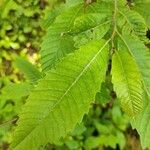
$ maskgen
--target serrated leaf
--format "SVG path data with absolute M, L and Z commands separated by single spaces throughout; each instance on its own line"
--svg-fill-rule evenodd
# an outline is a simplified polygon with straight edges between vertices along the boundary
M 144 102 L 144 108 L 143 110 L 138 116 L 131 120 L 132 127 L 136 129 L 140 136 L 141 144 L 143 149 L 145 149 L 149 147 L 150 145 L 149 134 L 150 136 L 150 121 L 149 123 L 150 117 L 150 100 L 146 94 L 143 96 Z
M 149 9 L 150 5 L 150 0 L 137 0 L 135 1 L 134 2 L 134 9 L 141 14 L 144 18 L 148 26 L 150 27 L 150 13 Z
M 97 2 L 90 5 L 89 6 L 89 10 L 88 11 L 89 13 L 93 12 L 107 15 L 107 17 L 112 17 L 112 11 L 114 7 L 113 1 L 109 0 L 110 1 L 107 0 L 103 1 L 105 0 L 101 1 L 103 0 L 97 0 Z
M 124 44 L 122 44 L 123 48 L 124 46 L 126 47 L 128 51 L 132 56 L 135 60 L 138 66 L 138 68 L 141 74 L 143 84 L 144 84 L 145 91 L 147 92 L 148 96 L 150 96 L 150 52 L 148 48 L 136 37 L 134 37 L 129 35 L 125 35 L 121 36 L 120 34 L 120 36 Z
M 91 29 L 93 30 L 87 30 L 80 33 L 75 36 L 74 37 L 74 43 L 75 41 L 74 45 L 77 49 L 78 48 L 81 46 L 86 44 L 92 40 L 99 40 L 104 37 L 109 30 L 110 26 L 111 25 L 107 23 L 109 22 L 102 24 L 101 24 L 93 28 Z
M 75 19 L 79 14 L 83 13 L 83 5 L 79 5 L 72 8 L 58 16 L 53 24 L 48 28 L 48 32 L 43 41 L 40 53 L 41 55 L 41 60 L 42 68 L 44 72 L 50 70 L 52 66 L 54 66 L 56 62 L 67 54 L 73 52 L 75 48 L 74 47 L 73 37 L 67 34 L 67 33 L 71 28 Z
M 118 12 L 120 12 L 120 13 L 124 18 L 125 22 L 122 28 L 122 32 L 126 34 L 132 35 L 133 34 L 139 37 L 142 41 L 146 41 L 148 40 L 146 36 L 146 33 L 148 29 L 147 30 L 147 26 L 143 17 L 138 13 L 135 11 L 126 9 Z
M 60 4 L 61 5 L 57 7 L 55 6 L 57 8 L 51 9 L 53 10 L 46 9 L 45 14 L 45 18 L 43 22 L 42 21 L 42 26 L 43 28 L 47 28 L 55 21 L 56 17 L 62 13 L 63 13 L 70 9 L 70 8 L 79 4 L 80 4 L 84 3 L 80 0 L 67 0 L 65 4 L 64 3 Z
M 15 59 L 15 63 L 18 68 L 26 77 L 30 82 L 35 84 L 41 77 L 42 79 L 42 73 L 32 64 L 25 59 L 20 57 L 18 57 Z
M 110 23 L 110 20 L 108 21 L 106 14 L 94 13 L 87 13 L 89 14 L 85 14 L 80 16 L 75 19 L 74 24 L 71 30 L 71 32 L 79 33 L 80 32 L 84 32 L 84 31 L 92 29 L 102 24 L 106 24 Z
M 113 56 L 112 63 L 112 72 L 111 70 L 112 78 L 112 82 L 114 86 L 114 89 L 120 101 L 121 105 L 123 109 L 129 116 L 133 117 L 137 115 L 142 109 L 143 104 L 142 99 L 142 85 L 140 73 L 139 74 L 138 68 L 134 60 L 126 51 L 120 50 L 120 47 L 118 52 L 117 50 Z
M 48 32 L 43 41 L 41 51 L 41 59 L 42 67 L 44 72 L 45 72 L 52 68 L 51 67 L 55 65 L 56 62 L 69 53 L 73 52 L 75 49 L 74 45 L 73 36 L 69 34 L 68 34 L 72 28 L 73 25 L 76 18 L 81 15 L 85 13 L 93 13 L 97 11 L 97 13 L 107 13 L 104 15 L 108 14 L 109 18 L 112 14 L 112 10 L 108 10 L 109 6 L 111 9 L 112 5 L 109 4 L 111 3 L 101 2 L 103 3 L 93 3 L 86 7 L 82 4 L 80 4 L 72 8 L 58 16 L 53 24 L 49 27 Z
M 136 128 L 139 134 L 141 139 L 142 147 L 145 148 L 149 146 L 150 144 L 148 138 L 149 140 L 149 132 L 148 132 L 150 127 L 149 120 L 149 109 L 150 91 L 150 53 L 148 48 L 136 37 L 131 36 L 127 35 L 120 35 L 120 36 L 122 40 L 125 45 L 122 44 L 122 49 L 124 46 L 128 49 L 127 50 L 132 56 L 136 62 L 139 70 L 141 74 L 141 78 L 144 86 L 145 91 L 145 95 L 148 95 L 146 96 L 145 97 L 143 93 L 143 99 L 144 105 L 143 110 L 138 116 L 131 120 L 133 129 L 134 128 Z
M 122 35 L 122 40 L 123 40 L 128 50 L 131 54 L 132 56 L 135 60 L 138 66 L 138 68 L 141 73 L 142 80 L 144 87 L 145 91 L 145 95 L 147 95 L 148 96 L 143 96 L 144 105 L 143 110 L 138 116 L 131 120 L 133 129 L 134 128 L 137 129 L 138 132 L 140 136 L 141 142 L 143 149 L 150 146 L 149 137 L 149 132 L 150 126 L 149 121 L 150 111 L 149 107 L 150 107 L 149 103 L 150 97 L 150 54 L 149 50 L 138 38 L 130 36 L 124 35 L 123 37 Z
M 53 69 L 49 71 L 45 77 L 41 80 L 37 86 L 30 95 L 25 106 L 24 107 L 22 112 L 20 115 L 20 119 L 18 123 L 18 126 L 15 132 L 14 140 L 12 146 L 13 150 L 25 150 L 29 149 L 36 150 L 39 145 L 44 145 L 48 142 L 53 143 L 57 143 L 61 137 L 65 137 L 68 132 L 72 131 L 76 124 L 80 122 L 86 112 L 87 113 L 91 103 L 94 99 L 96 92 L 99 90 L 101 82 L 103 81 L 106 71 L 107 67 L 108 55 L 108 45 L 109 39 L 106 43 L 104 40 L 96 42 L 93 41 L 88 44 L 82 47 L 77 51 L 73 54 L 71 54 L 63 59 L 57 66 L 55 70 Z
M 77 34 L 74 38 L 75 43 L 74 44 L 75 47 L 78 48 L 83 45 L 86 44 L 92 40 L 99 40 L 103 37 L 105 36 L 105 35 L 108 31 L 110 27 L 110 20 L 106 16 L 106 15 L 98 13 L 89 13 L 80 16 L 76 18 L 74 22 L 74 26 L 72 28 L 70 32 L 70 34 Z

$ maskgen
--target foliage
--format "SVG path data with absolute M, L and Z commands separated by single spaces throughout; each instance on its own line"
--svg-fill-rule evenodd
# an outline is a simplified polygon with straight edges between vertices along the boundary
M 150 2 L 149 0 L 140 1 L 140 0 L 131 1 L 105 0 L 87 0 L 83 1 L 77 0 L 69 0 L 64 3 L 51 1 L 46 5 L 50 6 L 42 10 L 38 5 L 39 1 L 34 1 L 24 2 L 22 6 L 20 1 L 7 0 L 1 6 L 2 10 L 1 17 L 4 21 L 0 24 L 3 28 L 2 34 L 1 47 L 5 49 L 14 49 L 15 51 L 21 47 L 24 49 L 24 44 L 28 42 L 27 48 L 33 45 L 33 49 L 39 49 L 39 45 L 33 44 L 34 38 L 36 42 L 40 42 L 43 31 L 45 28 L 47 31 L 42 44 L 40 52 L 41 58 L 40 62 L 41 66 L 37 68 L 23 58 L 16 57 L 16 53 L 12 56 L 15 61 L 15 66 L 21 70 L 28 80 L 17 84 L 5 86 L 2 90 L 1 98 L 2 118 L 6 118 L 11 110 L 5 115 L 5 108 L 9 99 L 17 108 L 13 106 L 13 117 L 19 113 L 19 118 L 14 134 L 11 149 L 18 150 L 35 149 L 94 149 L 98 148 L 104 149 L 107 147 L 116 149 L 118 145 L 121 150 L 127 147 L 126 140 L 128 121 L 130 120 L 132 127 L 136 129 L 140 135 L 142 148 L 150 148 L 149 135 L 149 118 L 150 68 L 150 55 L 148 46 L 150 40 L 146 37 L 149 26 L 149 14 L 148 10 L 142 11 Z M 15 14 L 17 19 L 18 27 L 23 29 L 20 30 L 21 36 L 21 41 L 18 35 L 9 43 L 7 39 L 11 37 L 10 33 L 15 31 L 7 16 Z M 38 23 L 33 24 L 29 30 L 27 24 L 31 20 L 36 18 L 36 14 L 46 13 L 46 16 L 42 24 L 43 30 Z M 9 55 L 2 51 L 2 65 Z M 119 105 L 121 106 L 126 114 L 122 113 Z M 9 24 L 6 29 L 5 20 Z M 27 21 L 18 21 L 21 18 Z M 31 34 L 29 39 L 24 38 Z M 34 28 L 36 35 L 32 30 L 32 26 Z M 20 112 L 20 106 L 24 103 Z M 50 7 L 51 11 L 47 13 Z M 32 42 L 29 45 L 28 41 Z
M 18 56 L 28 59 L 32 64 L 37 64 L 39 57 L 37 53 L 39 49 L 39 44 L 41 40 L 41 37 L 44 33 L 40 26 L 40 22 L 44 12 L 40 4 L 39 6 L 39 1 L 29 1 L 23 2 L 19 0 L 18 1 L 10 0 L 1 0 L 0 3 L 0 61 L 0 124 L 4 123 L 4 127 L 0 127 L 0 149 L 7 149 L 11 140 L 11 136 L 10 134 L 15 123 L 17 114 L 20 112 L 21 108 L 31 89 L 29 83 L 26 83 L 24 74 L 20 72 L 18 68 L 16 68 L 15 61 Z M 39 67 L 39 63 L 37 66 Z M 22 81 L 22 83 L 19 82 Z

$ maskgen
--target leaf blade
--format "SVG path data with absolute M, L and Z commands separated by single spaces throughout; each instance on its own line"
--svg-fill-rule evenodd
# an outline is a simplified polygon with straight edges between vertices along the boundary
M 149 64 L 150 58 L 150 54 L 149 50 L 137 37 L 128 35 L 123 35 L 123 36 L 119 34 L 118 34 L 124 43 L 128 51 L 132 56 L 136 62 L 138 66 L 138 68 L 141 74 L 143 84 L 146 91 L 149 97 L 150 95 L 150 79 L 149 81 L 150 77 L 150 62 Z
M 143 106 L 142 99 L 142 86 L 140 74 L 138 71 L 137 67 L 132 57 L 125 51 L 116 51 L 114 55 L 113 54 L 112 65 L 112 72 L 111 70 L 112 76 L 112 80 L 114 87 L 115 92 L 116 90 L 117 96 L 120 99 L 121 105 L 123 109 L 129 116 L 133 117 L 137 115 L 142 109 L 142 104 Z
M 25 59 L 21 58 L 22 57 L 17 57 L 15 60 L 15 64 L 20 71 L 21 69 L 21 72 L 25 74 L 26 78 L 32 83 L 36 83 L 41 77 L 42 79 L 42 73 L 33 65 Z
M 74 7 L 65 12 L 58 16 L 53 24 L 48 28 L 48 32 L 45 37 L 42 44 L 40 53 L 41 55 L 41 62 L 43 71 L 45 72 L 51 69 L 59 59 L 63 58 L 67 54 L 73 52 L 75 48 L 74 47 L 73 37 L 69 35 L 64 34 L 67 33 L 71 28 L 75 18 L 80 14 L 83 12 L 83 5 L 78 5 Z
M 108 52 L 108 42 L 101 41 L 99 42 L 92 42 L 85 46 L 84 46 L 74 54 L 69 57 L 64 58 L 61 63 L 59 63 L 55 70 L 50 71 L 43 80 L 32 93 L 29 98 L 28 101 L 23 110 L 23 112 L 20 116 L 19 126 L 15 134 L 13 146 L 14 150 L 21 149 L 27 149 L 29 148 L 33 150 L 37 148 L 38 145 L 42 144 L 46 144 L 46 142 L 55 143 L 59 140 L 60 137 L 64 137 L 67 133 L 73 129 L 76 123 L 80 122 L 84 114 L 89 110 L 90 104 L 93 100 L 97 91 L 100 89 L 99 85 L 102 81 L 104 77 L 107 68 Z M 37 105 L 38 101 L 42 102 L 40 106 Z M 73 64 L 71 66 L 67 65 L 71 63 Z M 30 140 L 31 136 L 34 141 Z M 41 98 L 36 94 L 39 93 L 40 97 Z M 40 134 L 40 141 L 38 141 Z M 29 115 L 33 113 L 35 115 Z M 93 87 L 92 85 L 96 83 Z M 30 108 L 31 108 L 32 106 L 32 112 Z M 30 120 L 34 119 L 34 121 Z M 59 82 L 56 84 L 54 83 Z

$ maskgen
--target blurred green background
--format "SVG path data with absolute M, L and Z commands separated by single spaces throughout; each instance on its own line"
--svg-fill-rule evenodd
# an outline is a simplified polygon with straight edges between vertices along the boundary
M 53 20 L 54 11 L 58 6 L 58 10 L 64 8 L 63 6 L 64 0 L 0 0 L 0 150 L 8 150 L 12 139 L 12 132 L 14 129 L 18 114 L 30 90 L 28 84 L 24 75 L 19 69 L 16 65 L 16 60 L 18 56 L 26 59 L 34 65 L 40 70 L 39 55 L 40 46 L 42 42 L 42 37 L 46 34 L 46 29 L 50 23 L 50 20 Z M 123 114 L 118 105 L 116 100 L 115 95 L 110 89 L 111 85 L 108 85 L 106 81 L 102 86 L 104 86 L 103 90 L 98 93 L 96 97 L 96 101 L 91 107 L 90 111 L 88 115 L 84 117 L 83 122 L 79 125 L 77 125 L 73 133 L 69 135 L 58 145 L 51 145 L 49 144 L 45 147 L 40 147 L 40 150 L 100 150 L 140 150 L 141 148 L 137 132 L 132 130 L 127 117 L 125 114 Z M 47 22 L 47 17 L 49 16 L 49 22 Z M 23 87 L 24 91 L 19 87 Z M 51 13 L 52 15 L 46 15 Z

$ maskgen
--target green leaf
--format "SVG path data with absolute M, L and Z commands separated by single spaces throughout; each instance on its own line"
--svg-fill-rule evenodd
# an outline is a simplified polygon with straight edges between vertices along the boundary
M 143 96 L 144 105 L 143 110 L 140 114 L 131 121 L 132 123 L 132 127 L 136 128 L 138 132 L 140 135 L 142 146 L 144 148 L 150 146 L 149 139 L 148 141 L 149 135 L 149 131 L 148 133 L 150 127 L 149 120 L 149 109 L 150 91 L 150 53 L 148 48 L 137 38 L 132 36 L 126 35 L 120 35 L 121 38 L 126 47 L 128 52 L 130 52 L 130 53 L 136 62 L 139 70 L 141 74 L 141 78 L 144 86 L 145 94 L 148 96 Z M 124 47 L 123 45 L 122 49 Z
M 81 4 L 84 2 L 80 0 L 67 0 L 66 3 L 63 3 L 61 4 L 57 7 L 50 10 L 49 11 L 49 7 L 44 11 L 45 13 L 45 18 L 43 22 L 42 20 L 42 27 L 47 29 L 51 24 L 55 21 L 56 17 L 62 13 L 63 13 L 67 11 L 72 7 L 78 5 L 76 4 Z
M 79 33 L 80 32 L 84 32 L 84 31 L 92 29 L 93 31 L 93 27 L 94 28 L 98 26 L 103 25 L 107 24 L 106 25 L 110 23 L 110 20 L 108 21 L 106 14 L 94 13 L 87 13 L 89 14 L 85 14 L 80 16 L 76 18 L 74 22 L 74 26 L 72 27 L 71 32 Z
M 142 91 L 143 93 L 142 86 L 141 77 L 136 64 L 134 61 L 134 60 L 126 51 L 120 50 L 120 46 L 118 52 L 117 50 L 113 56 L 112 63 L 112 72 L 111 70 L 112 76 L 112 81 L 114 86 L 114 90 L 116 91 L 117 96 L 120 100 L 121 105 L 123 109 L 128 115 L 132 117 L 137 115 L 142 109 L 143 104 L 142 101 Z
M 101 137 L 97 137 L 91 136 L 92 137 L 88 137 L 86 140 L 84 146 L 85 144 L 85 149 L 88 150 L 89 150 L 99 147 L 101 139 Z
M 70 150 L 74 150 L 78 149 L 80 145 L 78 141 L 72 140 L 68 140 L 70 141 L 66 141 L 65 143 L 69 149 Z
M 138 66 L 138 68 L 141 74 L 143 84 L 144 84 L 145 91 L 146 91 L 149 97 L 150 97 L 150 53 L 148 48 L 137 38 L 132 36 L 126 35 L 121 36 L 120 34 L 120 36 L 126 47 L 128 51 L 132 56 L 136 62 Z
M 74 24 L 74 25 L 69 33 L 75 35 L 74 40 L 75 43 L 74 44 L 75 47 L 78 48 L 83 45 L 88 43 L 89 41 L 94 40 L 98 40 L 104 37 L 105 35 L 108 31 L 110 27 L 110 21 L 106 16 L 106 15 L 98 13 L 90 13 L 79 16 L 75 19 Z
M 74 7 L 65 12 L 58 16 L 53 24 L 48 28 L 48 32 L 43 41 L 40 53 L 41 53 L 41 60 L 42 68 L 44 72 L 50 70 L 52 66 L 54 66 L 56 62 L 67 54 L 73 52 L 75 48 L 74 47 L 74 43 L 73 38 L 72 36 L 67 34 L 67 33 L 71 28 L 76 17 L 83 13 L 83 5 L 78 5 Z
M 102 83 L 101 85 L 101 89 L 100 92 L 97 93 L 95 98 L 97 102 L 98 102 L 103 105 L 105 105 L 109 102 L 110 102 L 111 99 L 110 92 L 107 86 L 106 87 L 106 83 Z
M 149 9 L 150 5 L 150 0 L 136 0 L 134 3 L 135 6 L 134 7 L 135 10 L 141 14 L 144 18 L 148 26 L 150 27 L 150 13 Z
M 24 107 L 19 120 L 17 129 L 16 129 L 14 138 L 12 146 L 14 150 L 25 150 L 29 149 L 36 150 L 39 145 L 44 145 L 48 142 L 53 143 L 57 143 L 61 137 L 66 136 L 68 132 L 72 131 L 77 123 L 79 123 L 82 119 L 84 114 L 88 112 L 91 103 L 94 100 L 96 92 L 98 91 L 106 73 L 108 57 L 108 44 L 109 40 L 106 42 L 102 40 L 97 42 L 92 41 L 89 44 L 82 47 L 77 51 L 73 54 L 71 54 L 67 57 L 66 57 L 57 65 L 55 70 L 53 69 L 49 71 L 45 77 L 41 80 L 37 86 L 30 95 L 25 106 Z
M 148 29 L 144 19 L 140 14 L 135 11 L 127 9 L 124 9 L 121 11 L 118 12 L 124 17 L 124 22 L 125 22 L 122 28 L 122 32 L 130 35 L 130 34 L 132 35 L 133 34 L 137 36 L 143 41 L 147 41 L 148 39 L 146 37 L 146 33 Z
M 120 132 L 118 131 L 116 135 L 111 134 L 105 135 L 103 135 L 103 134 L 97 137 L 91 136 L 87 138 L 84 145 L 85 145 L 85 149 L 88 150 L 96 149 L 97 147 L 97 149 L 103 147 L 103 146 L 108 147 L 112 147 L 110 148 L 116 149 L 117 145 L 118 144 L 121 148 L 122 149 L 124 148 L 125 144 L 125 139 L 124 135 Z
M 104 15 L 105 17 L 107 13 L 108 17 L 112 16 L 112 10 L 108 10 L 108 8 L 112 8 L 112 5 L 109 3 L 104 2 L 100 3 L 101 2 L 97 3 L 93 3 L 89 5 L 86 7 L 82 4 L 78 4 L 78 5 L 71 8 L 63 13 L 57 17 L 54 23 L 48 28 L 48 32 L 45 37 L 42 44 L 41 53 L 41 58 L 42 68 L 44 72 L 45 72 L 51 69 L 56 63 L 58 61 L 63 57 L 72 52 L 75 50 L 73 36 L 74 35 L 70 34 L 72 27 L 73 27 L 75 19 L 81 15 L 85 14 L 92 13 L 96 12 L 97 16 L 93 16 L 93 20 L 97 20 L 98 17 L 99 19 L 96 24 L 92 24 L 92 22 L 88 25 L 86 22 L 86 26 L 87 25 L 91 27 L 91 26 L 95 25 L 101 21 L 102 21 Z M 89 17 L 88 14 L 86 18 L 82 17 L 78 19 L 77 23 L 74 24 L 76 25 L 77 25 L 79 20 L 84 18 L 84 24 L 86 20 L 85 19 Z M 102 29 L 99 29 L 98 27 L 98 31 L 103 31 L 105 29 L 103 26 Z M 104 36 L 105 34 L 108 30 L 106 27 L 106 32 L 101 34 Z M 103 14 L 103 16 L 98 15 L 98 13 Z M 106 24 L 109 22 L 105 22 Z
M 82 135 L 83 132 L 86 131 L 86 128 L 82 122 L 79 124 L 77 124 L 75 128 L 71 134 L 73 136 L 78 136 Z
M 143 149 L 145 149 L 149 147 L 150 147 L 150 142 L 149 138 L 150 132 L 150 121 L 149 123 L 150 117 L 150 100 L 147 96 L 146 93 L 144 96 L 146 97 L 143 97 L 145 101 L 144 102 L 144 108 L 143 110 L 138 116 L 131 120 L 132 127 L 136 129 L 138 132 L 140 136 L 141 144 Z
M 112 13 L 114 6 L 113 1 L 109 0 L 109 3 L 108 0 L 103 1 L 105 0 L 101 1 L 103 0 L 97 0 L 97 2 L 95 3 L 91 3 L 93 4 L 89 5 L 89 10 L 88 11 L 89 13 L 92 12 L 103 14 L 107 15 L 107 17 L 112 17 Z M 86 10 L 87 12 L 87 9 Z
M 20 69 L 20 72 L 21 70 L 23 74 L 24 73 L 27 78 L 31 83 L 36 83 L 41 77 L 42 79 L 42 73 L 37 70 L 36 67 L 29 62 L 27 60 L 20 57 L 16 58 L 15 62 L 16 66 Z
M 69 6 L 77 5 L 78 4 L 83 2 L 80 0 L 66 0 L 66 5 Z
M 28 96 L 30 91 L 31 86 L 27 83 L 17 83 L 19 84 L 15 83 L 17 84 L 12 83 L 10 84 L 9 84 L 2 89 L 2 95 L 1 95 L 3 98 L 8 100 L 9 99 L 19 99 L 23 97 Z

